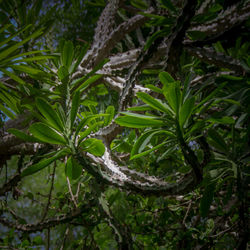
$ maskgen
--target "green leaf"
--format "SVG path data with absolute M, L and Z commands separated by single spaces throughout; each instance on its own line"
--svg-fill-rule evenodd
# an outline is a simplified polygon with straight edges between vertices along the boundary
M 80 92 L 78 91 L 76 91 L 73 97 L 71 111 L 70 110 L 71 114 L 70 112 L 71 122 L 71 126 L 72 128 L 75 121 L 78 111 L 80 104 Z
M 153 108 L 163 112 L 165 113 L 169 113 L 172 114 L 172 110 L 169 107 L 169 106 L 162 102 L 162 101 L 152 97 L 153 96 L 151 96 L 147 94 L 142 92 L 138 92 L 137 95 L 143 102 L 147 104 Z
M 85 151 L 86 151 L 96 156 L 101 156 L 103 155 L 105 151 L 105 147 L 101 140 L 99 140 L 94 138 L 90 138 L 85 140 L 80 144 L 80 147 Z
M 69 71 L 69 68 L 72 64 L 73 59 L 74 55 L 74 47 L 72 42 L 70 41 L 66 41 L 64 44 L 62 56 L 62 60 L 63 66 L 65 66 Z
M 136 106 L 128 108 L 127 110 L 132 111 L 149 111 L 154 109 L 148 105 L 139 105 L 141 106 Z
M 82 129 L 84 126 L 89 125 L 87 126 L 91 125 L 91 122 L 97 118 L 100 118 L 104 116 L 104 117 L 106 116 L 110 116 L 106 114 L 97 114 L 95 115 L 90 115 L 82 119 L 80 123 L 78 125 L 76 131 L 76 135 L 78 135 L 78 134 Z
M 164 28 L 164 29 L 157 31 L 151 36 L 150 35 L 149 40 L 148 38 L 144 47 L 144 51 L 146 51 L 153 43 L 156 39 L 160 37 L 167 36 L 170 30 L 169 28 Z
M 209 129 L 208 133 L 209 139 L 208 137 L 209 141 L 208 139 L 209 144 L 210 144 L 220 151 L 221 151 L 227 154 L 228 152 L 229 154 L 229 151 L 227 145 L 224 140 L 224 139 L 217 131 L 213 129 Z
M 138 114 L 125 112 L 122 112 L 120 113 L 126 115 L 116 118 L 115 122 L 120 125 L 122 126 L 134 128 L 140 128 L 153 127 L 157 126 L 157 127 L 165 125 L 163 124 L 165 123 L 161 120 L 158 120 L 158 117 L 142 115 Z
M 70 178 L 68 179 L 74 179 L 72 180 L 76 179 L 81 176 L 82 172 L 82 167 L 77 161 L 77 160 L 72 157 L 69 157 L 66 164 L 65 171 L 66 176 Z
M 211 183 L 206 187 L 202 197 L 201 200 L 200 205 L 200 209 L 201 215 L 202 217 L 206 217 L 208 215 L 209 209 L 213 200 L 215 188 L 216 188 L 216 184 L 214 183 L 215 182 Z
M 161 0 L 162 4 L 168 9 L 174 12 L 175 13 L 177 13 L 177 11 L 175 7 L 172 3 L 171 0 Z
M 32 142 L 39 142 L 41 141 L 32 136 L 28 135 L 25 133 L 17 129 L 11 128 L 7 130 L 9 131 L 8 132 L 25 141 Z
M 65 66 L 61 66 L 58 71 L 58 76 L 61 82 L 65 84 L 69 81 L 69 73 L 66 67 Z
M 54 128 L 59 131 L 63 131 L 64 128 L 63 123 L 60 118 L 60 117 L 57 113 L 47 101 L 41 98 L 37 98 L 36 101 L 36 105 L 39 110 L 45 118 L 49 125 L 50 125 Z
M 72 68 L 70 72 L 71 73 L 75 72 L 77 68 L 82 60 L 83 57 L 86 53 L 89 48 L 89 44 L 84 44 L 82 47 L 80 52 L 78 56 L 77 57 L 76 61 L 72 66 Z
M 90 126 L 86 129 L 84 130 L 86 131 L 82 132 L 79 133 L 80 137 L 78 140 L 80 142 L 86 137 L 90 134 L 91 134 L 92 131 L 96 131 L 95 130 L 98 126 L 103 125 L 103 124 L 102 120 L 101 122 L 96 122 L 92 125 L 88 125 Z
M 194 108 L 195 101 L 195 97 L 193 97 L 191 98 L 186 100 L 184 104 L 182 106 L 180 110 L 179 119 L 180 126 L 183 127 L 190 116 L 191 116 L 193 108 Z
M 0 105 L 0 110 L 5 113 L 8 117 L 12 119 L 12 120 L 16 118 L 15 114 L 13 113 L 8 109 L 1 104 Z
M 178 81 L 176 81 L 164 86 L 163 88 L 163 92 L 166 99 L 171 107 L 175 112 L 178 117 L 179 112 L 179 108 L 181 99 L 181 95 L 180 86 Z
M 218 124 L 234 124 L 235 122 L 235 121 L 232 117 L 224 116 L 225 117 L 217 118 L 212 118 L 214 117 L 207 119 L 207 121 Z
M 175 137 L 175 136 L 172 132 L 163 130 L 161 129 L 151 129 L 153 130 L 149 130 L 142 134 L 135 143 L 131 151 L 130 158 L 132 159 L 134 155 L 135 155 L 142 152 L 144 149 L 149 143 L 153 136 L 161 134 L 165 134 L 167 136 Z
M 159 88 L 151 84 L 146 84 L 145 87 L 150 89 L 155 92 L 161 94 L 163 93 L 162 89 Z
M 19 83 L 23 85 L 27 84 L 24 82 L 26 81 L 24 81 L 19 77 L 15 74 L 4 69 L 1 69 L 2 72 L 7 75 L 14 80 Z
M 16 63 L 21 62 L 29 62 L 38 61 L 52 59 L 56 56 L 48 55 L 39 55 L 41 56 L 36 56 L 27 58 L 23 58 L 19 60 L 15 60 L 14 62 Z M 41 73 L 45 74 L 43 73 L 45 72 L 42 71 L 38 72 L 39 73 L 43 72 Z M 20 54 L 19 57 L 21 56 Z
M 157 146 L 154 147 L 141 153 L 134 155 L 129 159 L 132 160 L 133 160 L 141 157 L 147 155 L 153 151 L 158 149 L 165 145 L 165 144 L 169 142 L 167 141 L 166 141 L 162 143 L 157 145 Z
M 57 131 L 45 124 L 40 122 L 39 122 L 31 125 L 29 129 L 33 136 L 41 141 L 46 143 L 57 144 L 61 144 L 65 145 L 66 143 L 66 142 L 63 136 L 57 132 Z
M 206 102 L 211 101 L 212 98 L 228 83 L 226 82 L 225 82 L 221 84 L 205 98 L 194 108 L 194 112 L 196 113 L 197 112 L 199 113 L 202 109 L 205 103 L 208 103 Z
M 82 83 L 81 82 L 87 78 L 85 77 L 84 77 L 78 80 L 75 84 L 77 86 L 78 86 L 76 90 L 77 91 L 83 91 L 90 85 L 95 82 L 103 76 L 99 74 L 97 75 L 95 75 L 91 77 Z
M 12 61 L 14 62 L 23 62 L 21 61 L 26 60 L 34 58 L 34 57 L 23 58 L 28 55 L 38 54 L 37 53 L 41 54 L 43 52 L 47 52 L 50 50 L 38 50 L 36 51 L 31 51 L 15 55 L 14 55 L 10 57 L 8 57 L 1 62 L 1 64 L 4 64 L 13 60 L 14 59 L 19 59 L 17 60 Z M 47 57 L 47 55 L 43 55 L 41 56 Z M 53 58 L 54 58 L 54 56 L 50 56 Z
M 111 123 L 111 122 L 114 117 L 115 113 L 115 109 L 114 106 L 108 106 L 105 113 L 110 115 L 105 117 L 104 118 L 104 124 L 102 125 L 107 126 Z
M 64 149 L 58 151 L 54 156 L 47 159 L 44 159 L 37 163 L 25 169 L 24 170 L 21 174 L 21 177 L 25 177 L 26 176 L 31 175 L 41 170 L 56 160 L 68 154 L 68 151 Z
M 1 90 L 0 95 L 0 100 L 1 100 L 12 110 L 16 113 L 19 113 L 19 111 L 17 107 L 17 98 L 14 98 L 16 97 L 11 95 L 13 95 L 13 91 L 12 93 L 7 92 L 9 91 Z
M 144 9 L 148 8 L 147 4 L 142 0 L 131 0 L 131 5 L 139 9 Z
M 159 78 L 161 82 L 164 86 L 167 86 L 171 83 L 175 82 L 175 79 L 167 72 L 162 72 L 159 74 Z
M 38 30 L 31 35 L 26 38 L 22 41 L 12 46 L 7 49 L 4 50 L 0 52 L 0 61 L 7 57 L 9 55 L 20 47 L 31 39 L 36 37 L 42 34 L 42 30 L 40 30 L 42 29 Z

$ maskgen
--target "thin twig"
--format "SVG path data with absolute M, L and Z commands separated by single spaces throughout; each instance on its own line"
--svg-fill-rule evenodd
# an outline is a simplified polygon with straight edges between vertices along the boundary
M 218 233 L 214 235 L 209 236 L 212 238 L 217 238 L 217 237 L 222 235 L 227 232 L 231 230 L 237 223 L 234 224 L 230 227 L 226 229 L 225 230 Z
M 186 213 L 183 220 L 182 224 L 185 225 L 185 222 L 191 208 L 192 203 L 192 199 L 189 203 Z
M 55 171 L 56 167 L 56 162 L 55 160 L 53 169 L 52 178 L 51 185 L 49 193 L 48 200 L 46 207 L 44 211 L 43 218 L 42 216 L 41 222 L 43 222 L 47 215 L 51 199 L 52 192 L 54 184 Z
M 77 203 L 73 194 L 71 187 L 70 181 L 68 177 L 67 176 L 67 181 L 70 194 L 73 202 L 76 208 L 77 208 Z
M 66 241 L 69 231 L 69 227 L 67 227 L 65 231 L 65 234 L 64 235 L 62 244 L 60 250 L 63 250 L 65 246 Z

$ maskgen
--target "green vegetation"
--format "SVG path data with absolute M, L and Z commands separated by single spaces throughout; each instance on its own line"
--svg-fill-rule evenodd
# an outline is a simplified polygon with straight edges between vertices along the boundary
M 0 190 L 0 249 L 234 249 L 247 249 L 249 237 L 249 203 L 248 196 L 250 144 L 249 135 L 250 92 L 249 17 L 250 2 L 246 0 L 233 2 L 224 0 L 209 1 L 133 0 L 42 1 L 0 0 Z

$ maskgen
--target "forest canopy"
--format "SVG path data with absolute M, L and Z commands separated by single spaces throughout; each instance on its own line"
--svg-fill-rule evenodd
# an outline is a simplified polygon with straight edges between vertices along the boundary
M 249 187 L 250 131 L 249 121 L 250 105 L 250 57 L 249 52 L 250 0 L 106 0 L 31 0 L 0 0 L 0 249 L 228 249 L 247 249 L 249 237 L 249 208 L 248 191 Z

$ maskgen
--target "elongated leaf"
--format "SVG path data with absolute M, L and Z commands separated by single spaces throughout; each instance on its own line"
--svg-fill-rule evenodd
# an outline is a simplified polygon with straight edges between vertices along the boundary
M 41 161 L 25 169 L 24 170 L 21 174 L 22 178 L 23 177 L 34 174 L 35 173 L 43 169 L 56 160 L 68 154 L 68 152 L 64 149 L 59 151 L 53 156 L 53 157 L 46 159 L 41 160 Z
M 103 76 L 101 75 L 95 75 L 91 77 L 82 83 L 79 83 L 82 81 L 78 80 L 80 81 L 75 83 L 77 84 L 75 85 L 79 86 L 76 91 L 80 91 L 81 89 L 81 91 L 85 90 L 88 86 L 95 82 Z
M 201 200 L 200 205 L 200 209 L 201 215 L 202 217 L 206 217 L 208 215 L 209 209 L 213 200 L 214 192 L 216 187 L 215 183 L 211 183 L 206 187 L 202 197 Z
M 78 125 L 76 131 L 76 135 L 78 135 L 78 133 L 82 130 L 84 126 L 89 125 L 91 125 L 91 121 L 92 121 L 97 118 L 108 116 L 110 115 L 106 114 L 97 114 L 95 115 L 90 115 L 83 119 L 81 121 Z
M 104 124 L 102 125 L 106 126 L 109 125 L 114 117 L 115 113 L 115 109 L 114 106 L 108 106 L 105 113 L 110 115 L 108 117 L 107 115 L 104 119 Z
M 2 61 L 1 60 L 1 64 L 4 64 L 15 59 L 19 59 L 14 61 L 15 62 L 19 62 L 20 60 L 20 62 L 24 60 L 25 59 L 32 59 L 32 57 L 30 58 L 24 58 L 25 56 L 30 55 L 36 54 L 39 53 L 39 54 L 43 52 L 47 52 L 50 50 L 39 50 L 35 51 L 31 51 L 19 54 L 9 57 L 8 57 Z M 45 56 L 47 55 L 43 55 L 41 56 Z M 55 56 L 51 57 L 54 58 L 54 57 Z M 19 58 L 21 57 L 22 59 Z
M 147 104 L 153 108 L 163 112 L 165 113 L 169 113 L 172 114 L 172 110 L 170 109 L 168 105 L 164 104 L 162 101 L 152 97 L 153 96 L 151 96 L 147 94 L 142 92 L 138 92 L 137 95 L 143 102 Z
M 52 59 L 56 56 L 48 55 L 39 55 L 41 56 L 36 56 L 27 58 L 23 58 L 19 60 L 15 60 L 14 62 L 16 63 L 21 62 L 29 62 L 38 61 L 50 59 Z M 40 71 L 40 72 L 44 73 L 41 71 Z
M 63 66 L 65 66 L 69 71 L 69 68 L 72 64 L 73 59 L 74 55 L 74 47 L 72 42 L 70 41 L 66 41 L 64 44 L 62 56 L 62 60 Z
M 30 39 L 35 38 L 42 34 L 42 30 L 41 29 L 37 31 L 32 34 L 22 41 L 12 46 L 7 49 L 6 49 L 1 52 L 0 53 L 0 60 L 2 60 L 12 53 L 12 52 L 16 50 L 20 47 L 25 43 L 30 40 Z
M 220 151 L 225 152 L 223 153 L 228 153 L 229 151 L 227 145 L 224 140 L 224 139 L 218 132 L 213 129 L 209 129 L 208 134 L 208 135 L 210 139 L 209 141 L 208 139 L 209 144 L 210 144 Z
M 71 73 L 75 72 L 75 71 L 79 65 L 82 60 L 83 57 L 86 53 L 89 48 L 89 44 L 84 44 L 82 47 L 80 52 L 75 63 L 73 65 L 72 63 L 72 68 L 69 69 L 71 69 L 70 72 Z
M 24 65 L 12 65 L 11 67 L 16 70 L 29 74 L 34 75 L 45 75 L 46 73 L 36 68 L 34 68 Z
M 186 122 L 191 115 L 192 113 L 192 111 L 194 107 L 195 101 L 195 97 L 193 97 L 191 98 L 186 100 L 184 104 L 182 106 L 180 110 L 179 119 L 180 126 L 183 127 Z
M 129 111 L 149 111 L 154 109 L 148 105 L 139 105 L 141 106 L 136 106 L 128 108 Z
M 221 86 L 218 87 L 213 91 L 205 98 L 194 108 L 194 112 L 198 112 L 199 113 L 202 109 L 204 104 L 211 100 L 223 87 L 224 89 L 224 86 L 228 83 L 226 82 L 223 83 L 219 85 Z
M 64 137 L 55 130 L 47 125 L 43 123 L 38 122 L 31 125 L 29 129 L 33 136 L 41 141 L 46 142 L 44 143 L 59 144 L 66 144 Z
M 177 115 L 179 111 L 180 97 L 180 90 L 179 92 L 178 87 L 176 87 L 174 83 L 170 85 L 172 86 L 164 87 L 164 95 L 169 104 L 174 111 L 175 111 L 176 115 Z
M 11 128 L 7 130 L 9 131 L 8 132 L 25 141 L 32 142 L 40 142 L 40 140 L 36 139 L 36 138 L 25 133 L 17 129 Z
M 235 121 L 232 117 L 224 116 L 225 117 L 217 118 L 211 118 L 207 119 L 207 121 L 219 124 L 234 124 L 235 122 Z
M 171 83 L 175 82 L 175 79 L 167 72 L 162 72 L 159 74 L 159 78 L 161 82 L 164 86 L 167 86 Z
M 0 100 L 1 100 L 12 110 L 16 113 L 19 113 L 19 111 L 17 107 L 17 102 L 16 98 L 12 97 L 7 91 L 2 91 L 2 94 L 0 91 Z
M 118 124 L 122 126 L 134 128 L 140 128 L 153 127 L 157 127 L 165 125 L 163 124 L 165 123 L 161 120 L 157 120 L 157 117 L 141 115 L 133 113 L 123 112 L 120 113 L 125 114 L 125 116 L 118 117 L 115 121 Z
M 150 89 L 155 92 L 162 94 L 163 93 L 162 89 L 159 88 L 151 84 L 146 84 L 145 87 Z
M 167 136 L 175 137 L 175 136 L 172 132 L 163 130 L 161 129 L 152 129 L 147 131 L 139 137 L 135 144 L 134 145 L 131 152 L 130 156 L 131 160 L 133 156 L 139 153 L 141 153 L 148 144 L 152 138 L 153 136 L 161 134 L 165 134 Z
M 148 154 L 154 151 L 155 150 L 159 149 L 160 148 L 166 144 L 167 143 L 169 142 L 167 141 L 164 142 L 150 149 L 138 154 L 134 155 L 129 159 L 132 160 L 139 158 Z
M 4 69 L 1 69 L 2 72 L 7 75 L 14 80 L 19 83 L 23 85 L 26 84 L 25 81 L 24 81 L 19 77 L 15 74 Z
M 72 157 L 69 157 L 67 161 L 67 163 L 65 169 L 65 173 L 67 177 L 68 175 L 69 179 L 74 179 L 72 180 L 79 178 L 82 173 L 82 167 L 77 161 L 77 160 Z
M 9 110 L 1 104 L 0 105 L 0 110 L 6 114 L 9 118 L 14 119 L 16 118 L 16 115 Z
M 105 151 L 105 147 L 101 140 L 99 140 L 94 138 L 90 138 L 85 140 L 80 144 L 80 148 L 81 146 L 85 152 L 86 151 L 96 156 L 101 156 L 103 155 Z
M 164 36 L 166 35 L 166 31 L 164 30 L 161 30 L 157 31 L 151 36 L 149 38 L 146 42 L 145 47 L 144 45 L 144 50 L 146 51 L 158 37 Z
M 36 101 L 36 103 L 37 107 L 42 114 L 45 118 L 46 120 L 51 126 L 59 131 L 63 131 L 63 123 L 60 118 L 56 111 L 54 110 L 53 109 L 51 105 L 45 100 L 41 98 L 37 98 Z
M 70 112 L 71 124 L 71 126 L 72 128 L 75 121 L 78 111 L 80 104 L 80 92 L 78 91 L 76 92 L 75 93 L 73 97 L 71 111 L 70 110 L 71 114 Z
M 10 41 L 19 34 L 27 29 L 31 27 L 31 24 L 28 25 L 22 29 L 10 36 L 9 36 L 4 40 L 0 42 L 0 47 L 2 47 L 4 45 L 8 44 L 9 40 Z M 8 28 L 7 25 L 2 28 L 6 28 L 4 30 Z M 2 33 L 1 31 L 0 33 Z
M 177 11 L 175 7 L 172 3 L 171 0 L 161 0 L 162 4 L 168 9 L 174 12 L 175 13 L 177 13 Z
M 68 82 L 69 78 L 69 73 L 66 67 L 65 66 L 61 66 L 58 71 L 58 76 L 61 82 L 65 84 Z
M 102 120 L 101 122 L 96 122 L 92 125 L 88 125 L 90 126 L 83 132 L 81 132 L 80 131 L 79 136 L 80 134 L 79 143 L 90 134 L 94 131 L 95 131 L 95 129 L 99 126 L 103 125 L 103 124 Z

